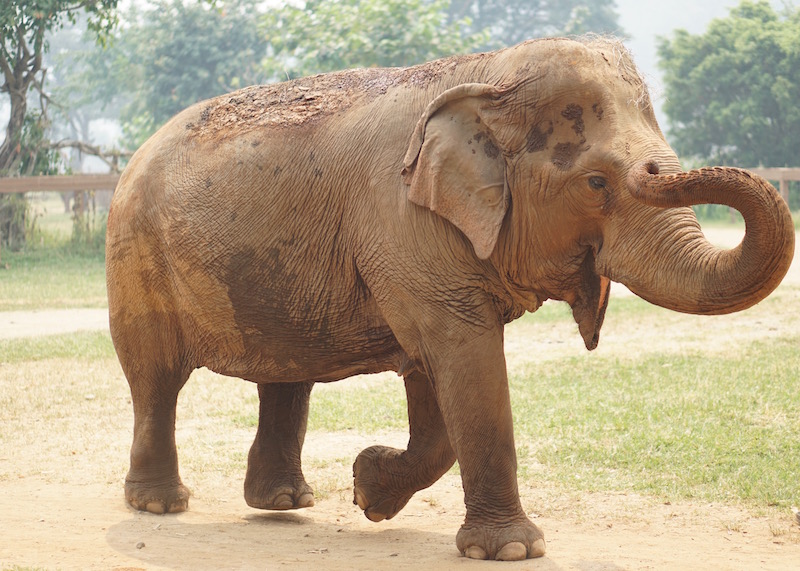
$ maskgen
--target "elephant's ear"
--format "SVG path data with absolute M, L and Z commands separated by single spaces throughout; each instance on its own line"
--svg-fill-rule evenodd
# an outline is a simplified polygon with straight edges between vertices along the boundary
M 404 160 L 403 177 L 406 184 L 410 186 L 408 197 L 411 202 L 430 209 L 457 226 L 471 242 L 477 256 L 482 259 L 488 258 L 494 249 L 509 202 L 509 192 L 506 182 L 504 157 L 490 129 L 481 117 L 481 112 L 490 100 L 498 97 L 498 89 L 484 84 L 462 84 L 443 93 L 430 103 L 417 124 Z

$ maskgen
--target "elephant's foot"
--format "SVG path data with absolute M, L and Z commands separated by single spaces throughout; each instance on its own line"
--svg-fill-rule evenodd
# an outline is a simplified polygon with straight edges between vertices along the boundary
M 456 539 L 457 547 L 465 557 L 475 559 L 488 559 L 509 561 L 540 557 L 545 553 L 545 542 L 543 534 L 539 528 L 525 518 L 518 522 L 505 525 L 470 525 L 464 524 L 459 531 Z
M 354 501 L 370 520 L 376 522 L 394 517 L 407 503 L 417 490 L 406 481 L 408 471 L 405 467 L 401 457 L 404 451 L 384 446 L 372 446 L 362 451 L 358 456 L 353 466 L 354 478 Z
M 180 479 L 171 481 L 167 483 L 155 483 L 138 481 L 127 477 L 125 485 L 125 497 L 130 506 L 137 510 L 160 514 L 182 512 L 188 510 L 188 501 L 191 494 L 188 488 L 181 483 Z
M 313 491 L 302 476 L 268 479 L 250 478 L 249 472 L 245 480 L 244 495 L 247 504 L 253 508 L 269 510 L 288 510 L 312 507 L 315 503 Z

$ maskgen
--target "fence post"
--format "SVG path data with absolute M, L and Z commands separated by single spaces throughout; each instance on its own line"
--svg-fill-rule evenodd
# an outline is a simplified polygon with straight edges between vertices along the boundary
M 789 204 L 789 180 L 782 175 L 779 182 L 779 189 L 781 197 L 786 201 L 787 205 Z

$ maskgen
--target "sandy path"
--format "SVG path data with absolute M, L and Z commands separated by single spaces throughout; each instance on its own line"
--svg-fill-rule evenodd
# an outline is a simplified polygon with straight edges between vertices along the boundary
M 71 333 L 79 331 L 108 329 L 108 309 L 96 309 L 74 308 L 75 309 L 51 310 L 19 311 L 0 312 L 0 339 L 20 338 L 54 334 Z
M 698 505 L 653 506 L 634 496 L 590 496 L 584 499 L 588 516 L 598 515 L 597 521 L 557 513 L 534 519 L 546 532 L 549 552 L 543 559 L 519 563 L 472 562 L 458 556 L 453 539 L 464 515 L 458 479 L 449 475 L 429 490 L 417 495 L 395 519 L 377 524 L 369 523 L 348 498 L 330 498 L 305 511 L 276 513 L 260 512 L 245 506 L 238 489 L 223 490 L 213 501 L 195 497 L 188 513 L 166 516 L 137 513 L 124 507 L 118 487 L 95 485 L 55 485 L 34 478 L 10 486 L 28 506 L 23 510 L 6 511 L 12 502 L 8 497 L 1 499 L 4 545 L 0 550 L 0 563 L 63 569 L 174 569 L 192 571 L 208 569 L 316 569 L 334 570 L 413 569 L 535 569 L 539 571 L 649 569 L 789 570 L 799 568 L 800 552 L 796 537 L 774 537 L 770 531 L 769 522 L 737 514 L 737 531 L 724 529 L 731 509 L 718 506 L 702 506 L 704 516 L 698 517 Z M 630 521 L 630 517 L 594 513 L 592 503 L 613 504 L 620 510 L 646 509 L 646 521 Z

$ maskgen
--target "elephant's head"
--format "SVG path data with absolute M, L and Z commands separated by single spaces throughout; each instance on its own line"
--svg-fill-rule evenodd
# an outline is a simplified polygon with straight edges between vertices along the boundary
M 645 86 L 625 49 L 618 42 L 546 40 L 527 43 L 499 53 L 485 82 L 460 84 L 431 101 L 418 123 L 405 158 L 404 175 L 412 202 L 429 208 L 456 225 L 471 242 L 478 257 L 493 262 L 509 294 L 521 306 L 534 311 L 547 297 L 569 302 L 587 347 L 595 348 L 608 299 L 609 279 L 622 282 L 638 295 L 658 305 L 686 313 L 721 314 L 744 309 L 762 300 L 775 288 L 788 270 L 794 251 L 794 228 L 787 206 L 767 181 L 740 169 L 713 168 L 684 172 L 658 127 Z M 743 213 L 747 230 L 743 242 L 734 250 L 720 250 L 707 242 L 689 205 L 706 203 L 728 204 Z

